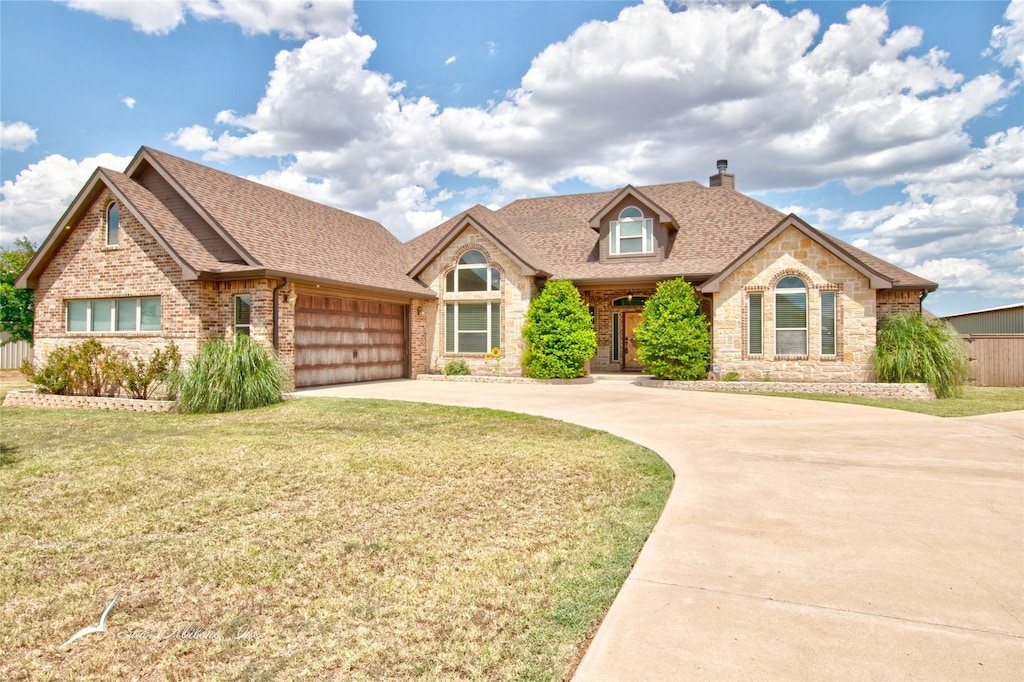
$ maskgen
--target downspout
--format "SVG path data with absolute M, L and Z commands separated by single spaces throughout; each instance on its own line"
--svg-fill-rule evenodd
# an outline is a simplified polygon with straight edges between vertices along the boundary
M 923 305 L 925 298 L 928 296 L 929 292 L 928 290 L 922 290 L 919 295 L 919 314 L 923 314 L 924 310 Z
M 273 289 L 272 295 L 273 303 L 273 347 L 275 351 L 279 349 L 279 301 L 278 294 L 280 290 L 289 285 L 289 278 L 285 277 L 281 283 Z

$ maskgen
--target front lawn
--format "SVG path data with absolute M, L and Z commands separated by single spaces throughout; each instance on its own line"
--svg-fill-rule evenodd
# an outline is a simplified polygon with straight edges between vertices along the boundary
M 11 408 L 0 410 L 0 622 L 0 679 L 381 679 L 385 678 L 558 679 L 568 676 L 618 590 L 668 497 L 672 472 L 655 454 L 621 439 L 565 423 L 501 412 L 379 401 L 306 399 L 248 412 L 199 416 Z M 103 634 L 90 634 L 62 647 L 77 630 L 93 624 L 118 592 Z
M 965 387 L 963 396 L 936 400 L 908 400 L 882 399 L 840 395 L 760 392 L 764 395 L 856 404 L 915 412 L 940 417 L 961 417 L 1011 411 L 1024 410 L 1024 388 L 1014 387 Z

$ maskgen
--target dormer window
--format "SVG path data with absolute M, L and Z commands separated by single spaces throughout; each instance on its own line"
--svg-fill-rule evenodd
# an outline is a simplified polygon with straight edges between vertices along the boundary
M 106 218 L 106 246 L 110 247 L 117 246 L 119 242 L 119 207 L 117 203 L 113 202 L 107 207 Z
M 609 251 L 611 255 L 649 254 L 654 252 L 653 227 L 653 220 L 649 218 L 644 218 L 640 209 L 631 206 L 623 209 L 619 214 L 618 220 L 610 222 Z

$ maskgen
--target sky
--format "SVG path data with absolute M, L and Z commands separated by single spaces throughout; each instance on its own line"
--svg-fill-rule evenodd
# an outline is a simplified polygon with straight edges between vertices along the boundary
M 924 304 L 939 316 L 1024 302 L 1024 1 L 779 2 L 461 1 L 179 0 L 0 0 L 0 244 L 24 235 L 40 244 L 97 166 L 122 170 L 143 144 L 378 220 L 404 241 L 477 203 L 496 208 L 518 198 L 692 180 L 706 183 L 718 159 L 728 159 L 738 190 L 941 285 Z

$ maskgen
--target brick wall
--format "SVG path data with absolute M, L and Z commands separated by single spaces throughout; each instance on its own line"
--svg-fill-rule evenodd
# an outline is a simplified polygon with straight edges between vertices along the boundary
M 878 327 L 887 319 L 895 314 L 908 311 L 921 312 L 920 292 L 914 291 L 888 289 L 878 291 L 878 310 L 877 321 Z
M 618 359 L 613 359 L 613 313 L 619 313 L 620 341 L 623 337 L 622 314 L 626 312 L 642 312 L 642 304 L 631 306 L 611 306 L 614 300 L 628 298 L 631 294 L 636 299 L 653 296 L 656 287 L 652 285 L 639 285 L 627 288 L 588 290 L 583 291 L 585 303 L 595 308 L 595 329 L 597 341 L 597 349 L 589 367 L 591 372 L 619 371 L 622 366 L 623 351 Z

